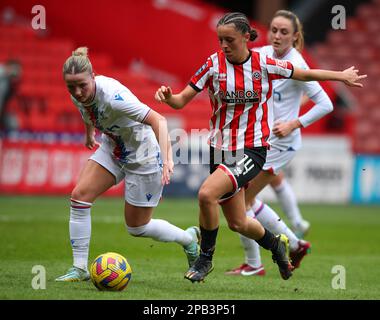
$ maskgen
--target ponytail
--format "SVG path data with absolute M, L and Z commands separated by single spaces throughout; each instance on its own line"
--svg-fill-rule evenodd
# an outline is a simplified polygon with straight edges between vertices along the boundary
M 93 71 L 92 65 L 88 57 L 88 48 L 86 47 L 80 47 L 73 51 L 71 56 L 67 59 L 63 66 L 63 74 L 76 74 L 84 72 L 89 72 L 91 75 Z

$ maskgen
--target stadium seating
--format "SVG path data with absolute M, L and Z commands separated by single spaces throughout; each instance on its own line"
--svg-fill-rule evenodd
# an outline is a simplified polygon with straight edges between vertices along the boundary
M 354 65 L 359 69 L 361 74 L 368 74 L 368 79 L 363 81 L 364 89 L 352 89 L 351 92 L 356 99 L 354 115 L 355 117 L 355 128 L 353 131 L 353 141 L 354 151 L 358 153 L 380 153 L 380 90 L 380 56 L 379 52 L 380 46 L 380 39 L 379 35 L 380 29 L 380 1 L 373 1 L 359 6 L 354 17 L 350 17 L 347 22 L 347 30 L 331 30 L 327 36 L 326 42 L 315 45 L 312 51 L 315 59 L 319 62 L 322 67 L 340 70 Z M 330 50 L 333 46 L 334 50 Z
M 19 87 L 18 94 L 10 103 L 9 111 L 17 116 L 20 130 L 36 132 L 47 132 L 45 131 L 80 133 L 83 129 L 79 113 L 72 104 L 62 79 L 62 64 L 76 46 L 84 41 L 74 37 L 86 28 L 78 29 L 78 19 L 71 16 L 66 20 L 67 26 L 59 22 L 61 13 L 61 6 L 52 3 L 46 4 L 49 18 L 47 31 L 34 31 L 30 26 L 29 20 L 30 13 L 23 10 L 29 6 L 24 1 L 23 5 L 14 2 L 8 5 L 14 9 L 13 20 L 5 25 L 0 25 L 0 63 L 9 58 L 16 58 L 22 63 L 23 71 L 22 81 Z M 180 124 L 187 129 L 207 126 L 209 114 L 209 106 L 207 112 L 197 111 L 195 118 L 193 103 L 180 113 L 164 105 L 157 104 L 153 96 L 158 86 L 163 80 L 156 74 L 156 82 L 146 69 L 139 72 L 128 66 L 132 57 L 138 59 L 141 51 L 147 51 L 152 56 L 149 42 L 140 49 L 138 39 L 130 38 L 128 43 L 132 43 L 131 47 L 139 49 L 137 53 L 131 50 L 114 50 L 112 45 L 126 43 L 116 34 L 107 40 L 110 45 L 108 51 L 113 55 L 100 53 L 100 48 L 105 46 L 98 41 L 98 35 L 94 37 L 94 32 L 90 31 L 89 34 L 83 36 L 90 48 L 90 56 L 96 74 L 103 74 L 117 79 L 131 89 L 140 100 L 162 113 L 173 118 L 181 118 Z M 157 11 L 166 10 L 149 3 L 142 2 L 132 7 L 140 6 L 153 19 L 157 17 Z M 188 17 L 184 20 L 181 13 L 174 11 L 169 14 L 177 18 L 185 25 L 193 26 L 194 18 Z M 113 25 L 120 25 L 126 30 L 132 30 L 138 24 L 129 21 L 115 21 Z M 94 22 L 94 28 L 101 29 L 109 35 L 102 22 Z M 114 16 L 113 10 L 108 8 L 102 11 L 103 16 L 109 15 Z M 179 86 L 171 81 L 167 81 L 176 90 L 182 89 L 183 83 Z M 171 61 L 165 57 L 165 63 L 172 67 Z M 72 2 L 68 6 L 76 9 L 77 4 Z M 202 36 L 208 40 L 210 36 L 206 34 Z M 122 4 L 124 9 L 131 4 Z M 208 106 L 208 98 L 203 99 Z M 6 9 L 3 2 L 0 8 Z M 75 10 L 74 14 L 82 15 Z M 211 28 L 208 32 L 214 34 Z M 52 122 L 57 124 L 52 127 Z M 71 28 L 71 31 L 64 32 Z M 150 24 L 155 25 L 154 21 Z
M 62 64 L 76 46 L 73 39 L 59 38 L 46 34 L 39 34 L 26 26 L 18 25 L 0 25 L 0 61 L 4 61 L 9 58 L 16 58 L 21 61 L 23 69 L 23 75 L 17 96 L 10 102 L 9 111 L 17 116 L 20 129 L 36 132 L 62 132 L 79 133 L 83 132 L 83 126 L 80 115 L 71 102 L 62 78 Z M 370 135 L 379 136 L 379 131 L 375 124 L 379 124 L 379 116 L 377 111 L 373 111 L 378 104 L 379 97 L 380 77 L 380 39 L 377 35 L 380 28 L 378 21 L 380 14 L 380 1 L 360 5 L 357 11 L 357 15 L 348 19 L 347 24 L 347 31 L 333 30 L 328 34 L 326 42 L 315 46 L 310 52 L 314 52 L 313 59 L 322 68 L 340 69 L 355 65 L 364 73 L 368 74 L 371 80 L 365 82 L 365 89 L 351 91 L 357 101 L 354 124 L 359 130 L 352 129 L 355 151 L 362 152 L 364 144 L 361 140 L 365 130 L 365 138 Z M 160 83 L 147 76 L 147 72 L 133 71 L 124 67 L 118 67 L 110 55 L 97 52 L 93 50 L 90 55 L 96 74 L 104 74 L 117 79 L 128 87 L 143 102 L 165 115 L 174 119 L 181 119 L 177 122 L 188 132 L 192 129 L 207 128 L 210 111 L 207 95 L 202 95 L 190 103 L 186 108 L 179 112 L 163 104 L 158 104 L 154 99 L 153 95 Z M 327 124 L 328 116 L 304 131 L 312 133 L 322 133 L 329 130 Z M 372 151 L 380 149 L 379 144 L 372 142 L 368 144 Z M 346 123 L 345 133 L 351 132 L 350 123 Z M 175 90 L 180 90 L 182 86 L 177 83 L 173 85 Z M 368 125 L 366 130 L 361 128 Z
M 0 62 L 11 58 L 19 60 L 22 66 L 22 78 L 17 95 L 11 99 L 8 110 L 17 117 L 20 130 L 36 132 L 61 132 L 78 133 L 83 132 L 84 127 L 79 113 L 73 105 L 67 92 L 62 76 L 62 64 L 75 48 L 74 44 L 71 40 L 46 37 L 41 37 L 24 26 L 0 25 Z M 194 128 L 208 128 L 209 104 L 206 96 L 196 99 L 180 113 L 163 104 L 158 104 L 154 99 L 154 94 L 159 84 L 146 77 L 144 73 L 134 72 L 124 69 L 115 67 L 110 56 L 91 51 L 90 55 L 95 74 L 103 74 L 115 78 L 125 85 L 143 102 L 165 115 L 181 118 L 180 122 L 185 130 L 189 131 Z M 182 89 L 175 84 L 174 83 L 174 90 Z

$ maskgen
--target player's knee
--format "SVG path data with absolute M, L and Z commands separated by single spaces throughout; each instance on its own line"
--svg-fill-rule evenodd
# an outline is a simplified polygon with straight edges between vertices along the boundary
M 71 194 L 71 198 L 73 199 L 76 199 L 80 201 L 84 199 L 82 198 L 86 195 L 85 194 L 84 190 L 79 189 L 81 188 L 76 187 L 72 190 Z
M 210 205 L 215 203 L 217 199 L 213 196 L 211 190 L 208 189 L 210 188 L 205 187 L 201 187 L 198 193 L 198 200 L 201 206 L 202 205 Z
M 243 223 L 240 221 L 229 221 L 228 224 L 229 229 L 235 232 L 241 233 L 244 229 L 245 228 L 244 223 Z
M 93 197 L 89 191 L 79 187 L 75 187 L 72 191 L 71 194 L 71 198 L 74 199 L 81 201 L 92 202 L 94 201 Z

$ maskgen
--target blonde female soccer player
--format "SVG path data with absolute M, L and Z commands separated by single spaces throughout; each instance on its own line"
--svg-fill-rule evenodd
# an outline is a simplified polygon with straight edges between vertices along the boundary
M 199 231 L 197 227 L 190 227 L 185 231 L 162 219 L 152 219 L 153 209 L 158 205 L 164 185 L 169 183 L 173 167 L 173 163 L 165 118 L 138 100 L 129 89 L 116 80 L 105 76 L 95 76 L 85 46 L 74 51 L 63 66 L 63 76 L 72 100 L 80 112 L 86 127 L 86 147 L 92 149 L 98 145 L 99 147 L 87 162 L 71 195 L 69 230 L 73 256 L 73 265 L 67 273 L 55 280 L 60 281 L 82 281 L 90 279 L 87 269 L 91 231 L 91 207 L 96 198 L 124 179 L 125 185 L 125 207 L 124 211 L 126 227 L 130 234 L 137 237 L 148 237 L 158 241 L 179 243 L 187 254 L 188 264 L 192 265 L 198 255 L 198 239 Z M 103 133 L 101 146 L 95 139 L 95 129 Z

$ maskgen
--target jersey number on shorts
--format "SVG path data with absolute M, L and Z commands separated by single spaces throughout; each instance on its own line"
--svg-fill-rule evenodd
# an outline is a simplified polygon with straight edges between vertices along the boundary
M 245 154 L 244 155 L 243 159 L 238 162 L 237 161 L 237 165 L 235 171 L 236 176 L 238 176 L 241 174 L 246 175 L 250 170 L 254 168 L 254 164 L 252 159 L 250 158 Z

